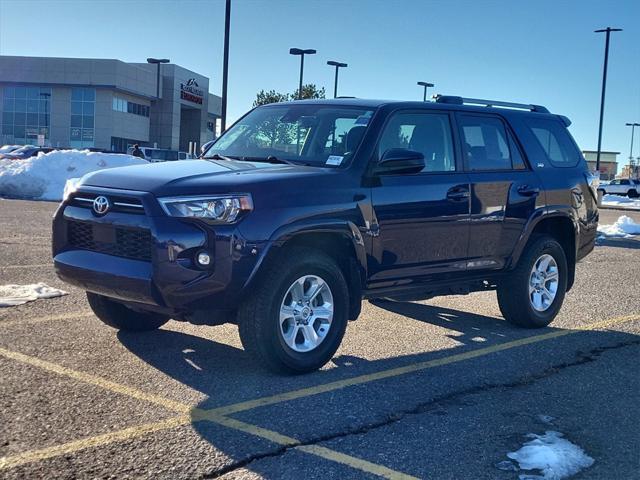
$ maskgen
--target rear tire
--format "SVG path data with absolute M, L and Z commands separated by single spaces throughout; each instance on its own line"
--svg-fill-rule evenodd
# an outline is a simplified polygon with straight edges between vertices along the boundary
M 118 302 L 104 296 L 90 292 L 86 292 L 88 301 L 91 308 L 97 317 L 104 323 L 109 326 L 118 330 L 138 332 L 156 330 L 169 321 L 170 317 L 152 312 L 141 312 L 135 311 Z
M 633 189 L 632 189 L 627 192 L 627 196 L 630 198 L 636 198 L 638 197 L 638 193 L 637 190 Z
M 321 252 L 306 248 L 292 248 L 266 266 L 252 294 L 240 307 L 238 313 L 239 334 L 244 348 L 262 365 L 275 372 L 299 374 L 317 370 L 331 359 L 340 345 L 347 326 L 349 306 L 349 291 L 344 275 L 334 260 Z M 317 278 L 326 284 L 321 293 L 311 301 L 309 311 L 302 310 L 312 296 L 306 294 L 311 292 L 313 284 L 321 285 Z M 321 309 L 332 310 L 332 317 L 328 322 L 316 318 Z M 302 303 L 295 301 L 301 295 L 292 296 L 294 285 L 301 280 Z M 309 340 L 317 335 L 321 337 L 320 341 Z M 316 333 L 310 332 L 309 325 Z
M 549 325 L 556 316 L 562 305 L 566 291 L 568 275 L 568 270 L 565 252 L 561 245 L 552 237 L 547 235 L 537 235 L 531 238 L 516 267 L 507 279 L 499 284 L 497 291 L 497 296 L 500 309 L 505 319 L 515 325 L 527 328 L 541 328 Z M 543 275 L 538 273 L 538 268 L 544 268 L 545 262 L 550 265 L 548 272 Z M 557 282 L 555 286 L 552 280 L 554 268 L 556 272 Z

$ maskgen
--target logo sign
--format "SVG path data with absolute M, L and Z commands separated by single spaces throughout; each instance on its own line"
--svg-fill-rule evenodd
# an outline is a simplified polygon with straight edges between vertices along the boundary
M 185 83 L 180 83 L 180 98 L 197 104 L 203 104 L 204 91 L 200 88 L 195 78 L 191 78 Z
M 98 215 L 102 215 L 106 214 L 109 210 L 111 206 L 110 202 L 108 198 L 104 196 L 99 196 L 94 199 L 93 204 L 93 211 Z

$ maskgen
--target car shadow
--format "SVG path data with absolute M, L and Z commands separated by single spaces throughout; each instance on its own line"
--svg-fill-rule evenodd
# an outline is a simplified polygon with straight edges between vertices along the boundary
M 118 333 L 119 341 L 132 353 L 178 382 L 202 394 L 204 398 L 196 407 L 208 409 L 374 373 L 393 368 L 434 361 L 489 346 L 563 330 L 555 327 L 533 330 L 517 328 L 502 319 L 422 303 L 385 301 L 373 303 L 378 307 L 397 314 L 400 329 L 403 321 L 424 323 L 424 335 L 434 335 L 433 325 L 452 331 L 444 334 L 456 340 L 456 344 L 448 348 L 371 360 L 342 353 L 335 356 L 330 367 L 307 375 L 289 376 L 275 374 L 261 368 L 240 348 L 211 339 L 172 330 L 159 330 L 142 334 Z M 556 361 L 561 364 L 594 348 L 640 340 L 637 335 L 613 331 L 583 331 L 540 343 L 536 347 L 516 348 L 499 353 L 481 356 L 482 368 L 473 359 L 439 367 L 405 381 L 406 377 L 338 389 L 325 395 L 324 400 L 332 403 L 332 416 L 317 420 L 302 412 L 323 412 L 312 405 L 321 400 L 318 395 L 247 412 L 239 419 L 297 438 L 312 438 L 367 424 L 377 411 L 392 410 L 414 402 L 417 391 L 422 399 L 445 398 L 453 392 L 489 384 L 513 381 L 551 367 Z M 196 421 L 191 425 L 200 437 L 235 462 L 243 464 L 248 457 L 273 452 L 274 444 L 263 439 L 209 422 Z M 270 467 L 255 461 L 247 468 L 268 478 L 278 478 Z M 352 476 L 355 471 L 343 470 L 333 475 Z M 329 478 L 318 473 L 307 478 Z M 367 322 L 366 313 L 357 322 Z M 301 402 L 309 402 L 312 406 L 301 407 Z M 387 341 L 382 333 L 379 342 Z M 321 423 L 323 432 L 316 431 Z

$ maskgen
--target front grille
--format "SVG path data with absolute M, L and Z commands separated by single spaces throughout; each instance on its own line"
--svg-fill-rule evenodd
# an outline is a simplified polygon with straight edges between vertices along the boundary
M 145 212 L 144 207 L 140 199 L 134 197 L 118 196 L 107 194 L 105 195 L 112 203 L 111 211 L 136 214 L 144 214 Z M 69 199 L 68 203 L 71 205 L 83 208 L 92 208 L 94 199 L 100 194 L 77 192 Z
M 103 253 L 116 256 L 145 261 L 151 261 L 152 240 L 149 230 L 127 228 L 76 221 L 68 221 L 68 243 L 75 248 Z

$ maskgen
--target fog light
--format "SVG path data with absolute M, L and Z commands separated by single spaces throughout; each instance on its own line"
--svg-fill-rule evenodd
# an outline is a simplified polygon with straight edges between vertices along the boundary
M 201 252 L 199 253 L 198 253 L 196 258 L 197 262 L 200 266 L 209 266 L 211 262 L 211 258 L 208 252 Z

